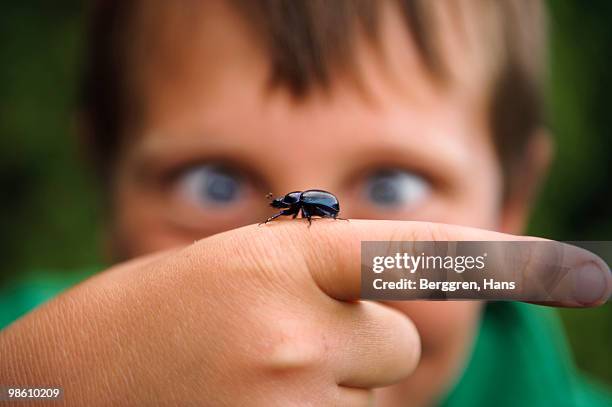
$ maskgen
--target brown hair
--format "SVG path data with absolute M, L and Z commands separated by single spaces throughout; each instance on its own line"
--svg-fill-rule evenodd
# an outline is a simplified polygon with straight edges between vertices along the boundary
M 506 180 L 521 163 L 521 157 L 531 134 L 542 124 L 542 81 L 544 42 L 543 8 L 539 1 L 525 0 L 469 0 L 469 7 L 477 11 L 476 15 L 465 16 L 465 2 L 457 0 L 443 4 L 454 9 L 452 13 L 463 16 L 463 29 L 470 31 L 476 27 L 477 39 L 493 49 L 487 50 L 496 68 L 490 72 L 491 86 L 489 113 L 491 131 Z M 287 87 L 297 98 L 303 96 L 315 85 L 328 87 L 330 83 L 330 69 L 340 67 L 351 70 L 356 28 L 361 28 L 370 39 L 376 39 L 381 0 L 229 0 L 230 4 L 243 15 L 248 24 L 256 30 L 267 49 L 272 64 L 271 83 Z M 82 109 L 90 126 L 92 150 L 96 165 L 106 181 L 110 177 L 119 148 L 123 128 L 134 104 L 129 101 L 128 42 L 130 24 L 140 7 L 146 7 L 146 2 L 135 0 L 101 0 L 94 3 L 86 52 L 82 91 Z M 436 23 L 440 24 L 430 6 L 430 0 L 396 0 L 410 34 L 428 70 L 439 79 L 445 78 L 446 66 L 435 38 Z

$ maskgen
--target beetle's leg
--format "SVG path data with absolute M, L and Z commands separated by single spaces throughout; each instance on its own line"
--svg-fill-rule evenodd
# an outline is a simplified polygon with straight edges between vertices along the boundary
M 301 207 L 296 205 L 297 206 L 294 206 L 289 209 L 287 209 L 288 213 L 286 214 L 293 214 L 292 219 L 295 219 L 298 215 L 300 212 Z
M 316 215 L 325 218 L 330 218 L 335 219 L 344 220 L 348 221 L 348 219 L 338 217 L 338 212 L 332 210 L 327 208 L 319 207 L 315 207 L 310 209 L 315 211 L 311 214 L 311 216 Z
M 318 216 L 322 218 L 335 218 L 338 212 L 328 207 L 320 206 L 312 205 L 314 206 L 309 206 L 308 210 L 311 216 Z
M 332 219 L 339 220 L 344 220 L 348 222 L 350 220 L 346 218 L 337 217 L 339 216 L 336 215 L 331 216 L 334 218 Z
M 265 224 L 283 215 L 282 211 L 268 218 L 264 221 L 259 223 L 259 225 Z
M 283 216 L 290 215 L 294 213 L 294 209 L 293 208 L 289 208 L 289 209 L 282 210 L 282 211 L 270 217 L 263 222 L 260 222 L 259 225 L 265 224 L 281 216 Z
M 301 210 L 302 212 L 302 218 L 306 218 L 308 221 L 308 227 L 310 227 L 312 223 L 312 219 L 311 221 L 312 216 L 306 207 L 307 206 L 302 206 Z

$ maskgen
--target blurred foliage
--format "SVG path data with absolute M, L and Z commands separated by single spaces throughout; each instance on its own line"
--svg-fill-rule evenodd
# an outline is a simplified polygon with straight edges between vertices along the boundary
M 612 94 L 612 74 L 609 67 L 612 60 L 612 2 L 605 0 L 585 1 L 550 1 L 549 5 L 551 40 L 551 73 L 548 102 L 550 128 L 556 140 L 556 156 L 549 179 L 543 190 L 528 231 L 532 234 L 560 240 L 612 240 L 612 117 L 609 100 Z M 599 308 L 587 310 L 562 310 L 561 312 L 578 367 L 612 384 L 612 303 Z
M 79 144 L 73 137 L 75 101 L 82 33 L 82 2 L 9 1 L 3 3 L 0 19 L 0 53 L 2 57 L 0 67 L 0 188 L 2 195 L 0 202 L 0 243 L 4 276 L 41 267 L 71 269 L 98 260 L 97 224 L 99 219 L 92 179 L 77 159 Z
M 79 1 L 57 1 L 53 2 L 8 0 L 3 2 L 0 24 L 0 189 L 0 251 L 2 255 L 0 278 L 38 268 L 59 268 L 67 271 L 100 262 L 101 215 L 95 182 L 90 171 L 79 160 L 79 141 L 73 135 L 83 24 L 83 3 Z M 529 230 L 533 234 L 561 240 L 612 240 L 612 115 L 609 111 L 612 84 L 609 64 L 612 59 L 612 2 L 603 0 L 585 2 L 567 1 L 549 1 L 552 40 L 551 47 L 551 75 L 549 97 L 550 126 L 557 140 L 557 155 L 549 181 L 543 191 Z M 612 383 L 612 306 L 608 305 L 592 310 L 565 310 L 561 312 L 578 365 L 595 376 Z

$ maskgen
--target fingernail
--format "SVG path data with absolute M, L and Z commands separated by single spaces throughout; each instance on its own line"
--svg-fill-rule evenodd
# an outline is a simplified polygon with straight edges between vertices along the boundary
M 597 265 L 595 263 L 589 262 L 578 269 L 575 275 L 574 290 L 574 299 L 578 302 L 584 305 L 591 305 L 601 300 L 606 293 L 607 289 L 608 278 L 607 273 L 609 274 L 611 270 L 603 270 Z

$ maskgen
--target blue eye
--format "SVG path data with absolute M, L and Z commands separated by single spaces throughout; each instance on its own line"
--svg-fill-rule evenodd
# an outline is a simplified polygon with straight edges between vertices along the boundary
M 200 204 L 230 204 L 239 199 L 243 188 L 243 180 L 237 172 L 230 169 L 212 165 L 203 165 L 192 169 L 185 172 L 180 181 L 183 191 L 189 199 L 197 201 Z
M 430 184 L 422 177 L 408 171 L 402 170 L 383 170 L 375 173 L 368 177 L 366 181 L 365 190 L 366 198 L 376 205 L 390 208 L 411 205 L 416 203 L 425 197 L 430 191 Z

